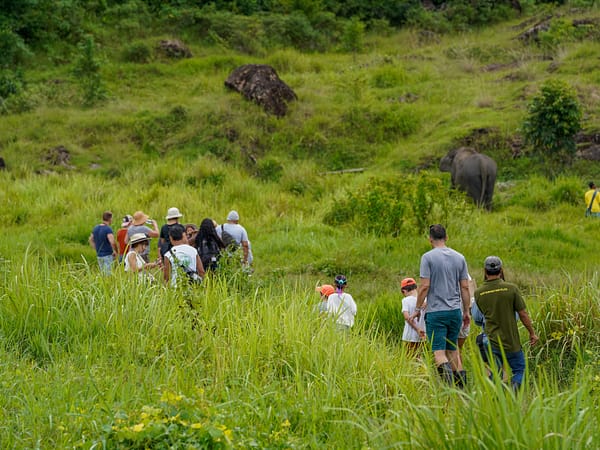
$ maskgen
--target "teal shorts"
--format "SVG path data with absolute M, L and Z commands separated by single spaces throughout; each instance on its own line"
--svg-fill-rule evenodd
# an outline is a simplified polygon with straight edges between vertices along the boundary
M 458 350 L 458 338 L 462 325 L 462 313 L 460 309 L 448 311 L 428 312 L 425 317 L 427 336 L 433 351 L 440 350 Z

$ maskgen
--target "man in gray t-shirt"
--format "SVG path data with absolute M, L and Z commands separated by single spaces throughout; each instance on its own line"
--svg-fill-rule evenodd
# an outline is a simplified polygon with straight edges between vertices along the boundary
M 217 233 L 222 239 L 223 231 L 225 231 L 234 238 L 238 245 L 240 245 L 243 253 L 242 260 L 243 265 L 251 265 L 253 261 L 253 256 L 247 232 L 245 228 L 239 224 L 239 215 L 237 211 L 233 210 L 228 214 L 226 223 L 221 225 L 216 228 Z
M 447 236 L 445 229 L 441 224 L 430 226 L 429 233 L 429 240 L 433 248 L 422 256 L 420 266 L 420 282 L 417 298 L 417 315 L 422 310 L 426 299 L 426 331 L 433 350 L 435 362 L 440 375 L 448 384 L 456 383 L 459 387 L 463 387 L 466 380 L 466 374 L 463 369 L 458 350 L 458 335 L 463 324 L 467 326 L 470 322 L 469 308 L 470 298 L 468 287 L 468 274 L 466 261 L 463 255 L 446 246 Z

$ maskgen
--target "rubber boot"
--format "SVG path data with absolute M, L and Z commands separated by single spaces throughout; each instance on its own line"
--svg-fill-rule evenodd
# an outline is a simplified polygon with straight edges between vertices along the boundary
M 453 385 L 453 372 L 451 366 L 449 362 L 446 362 L 436 367 L 439 374 L 442 380 L 446 383 L 450 385 Z
M 454 383 L 459 389 L 463 389 L 466 387 L 467 383 L 467 377 L 465 369 L 460 371 L 453 371 L 453 375 Z

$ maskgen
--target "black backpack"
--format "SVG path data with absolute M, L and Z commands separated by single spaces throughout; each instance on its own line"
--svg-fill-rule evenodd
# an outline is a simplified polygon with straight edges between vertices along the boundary
M 204 239 L 197 245 L 197 249 L 202 263 L 205 270 L 215 270 L 218 265 L 218 261 L 221 255 L 220 249 L 217 243 L 213 240 L 208 240 Z
M 234 252 L 239 248 L 239 244 L 231 234 L 224 230 L 223 223 L 221 226 L 221 239 L 225 246 L 225 249 L 230 252 Z

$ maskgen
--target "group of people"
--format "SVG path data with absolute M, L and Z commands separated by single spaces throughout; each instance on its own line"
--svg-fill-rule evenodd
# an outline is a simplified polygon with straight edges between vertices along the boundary
M 511 369 L 511 386 L 516 390 L 522 385 L 525 368 L 525 359 L 519 336 L 517 320 L 521 321 L 529 333 L 529 344 L 534 345 L 538 340 L 521 294 L 516 286 L 504 280 L 503 263 L 498 256 L 488 256 L 484 262 L 484 284 L 477 289 L 469 274 L 464 256 L 446 245 L 448 237 L 445 229 L 440 223 L 429 227 L 429 239 L 432 249 L 422 255 L 420 263 L 420 283 L 411 277 L 401 280 L 402 310 L 405 320 L 403 339 L 411 352 L 416 352 L 427 339 L 431 347 L 437 371 L 444 382 L 463 388 L 467 382 L 467 376 L 462 364 L 460 350 L 469 332 L 472 313 L 477 324 L 483 327 L 483 332 L 477 338 L 483 360 L 490 365 L 490 376 L 494 375 L 494 366 L 502 372 L 505 361 Z M 95 248 L 100 269 L 109 274 L 114 261 L 119 255 L 124 261 L 125 271 L 137 273 L 142 277 L 150 276 L 148 270 L 161 267 L 165 283 L 176 286 L 179 268 L 192 279 L 203 279 L 207 270 L 217 270 L 220 256 L 226 250 L 229 242 L 241 248 L 241 261 L 243 265 L 251 264 L 253 258 L 246 230 L 239 223 L 239 214 L 233 210 L 229 212 L 226 223 L 219 225 L 210 218 L 204 219 L 198 227 L 193 224 L 181 225 L 180 220 L 183 216 L 177 208 L 169 208 L 165 218 L 167 222 L 159 231 L 157 222 L 141 211 L 125 216 L 115 240 L 111 226 L 113 213 L 106 211 L 102 217 L 102 223 L 94 227 L 89 239 L 90 244 Z M 321 296 L 319 311 L 333 317 L 339 330 L 349 330 L 354 324 L 357 306 L 352 296 L 346 292 L 347 277 L 337 274 L 332 285 L 326 284 L 316 288 Z M 151 238 L 158 238 L 158 259 L 150 263 L 149 252 Z
M 495 375 L 494 367 L 503 372 L 503 360 L 510 366 L 512 375 L 510 379 L 512 388 L 517 391 L 522 383 L 525 370 L 525 359 L 519 335 L 517 317 L 529 332 L 529 343 L 534 346 L 538 340 L 521 294 L 515 285 L 505 281 L 502 260 L 496 256 L 488 256 L 484 262 L 484 283 L 477 290 L 469 274 L 464 256 L 446 245 L 448 237 L 443 226 L 437 223 L 429 228 L 429 239 L 432 249 L 421 256 L 420 267 L 420 285 L 412 277 L 401 280 L 401 290 L 404 296 L 402 307 L 405 320 L 403 339 L 411 351 L 415 351 L 425 339 L 430 343 L 438 373 L 444 382 L 462 388 L 466 385 L 467 377 L 461 361 L 460 349 L 469 331 L 472 313 L 477 324 L 483 327 L 483 332 L 476 338 L 483 360 L 490 365 L 490 377 Z
M 126 272 L 137 273 L 142 279 L 155 279 L 151 269 L 161 269 L 165 283 L 177 285 L 178 273 L 185 273 L 191 281 L 200 282 L 207 272 L 218 270 L 220 257 L 224 254 L 237 254 L 238 248 L 242 265 L 248 267 L 253 263 L 253 257 L 250 243 L 246 229 L 239 222 L 239 213 L 234 210 L 230 211 L 224 224 L 219 225 L 211 218 L 203 219 L 199 227 L 192 223 L 185 224 L 179 223 L 183 215 L 176 206 L 168 209 L 165 219 L 166 223 L 159 229 L 157 222 L 142 211 L 138 211 L 131 215 L 125 215 L 115 238 L 112 228 L 113 214 L 109 210 L 103 213 L 102 222 L 94 227 L 89 238 L 90 245 L 95 249 L 101 273 L 109 275 L 116 260 L 122 263 Z M 150 261 L 150 242 L 151 238 L 158 238 L 158 258 L 154 261 Z

